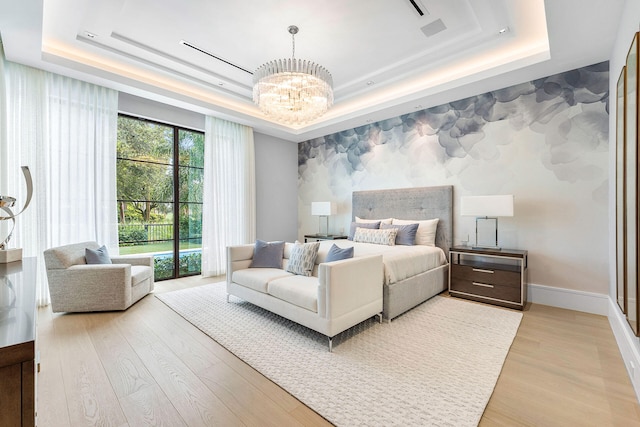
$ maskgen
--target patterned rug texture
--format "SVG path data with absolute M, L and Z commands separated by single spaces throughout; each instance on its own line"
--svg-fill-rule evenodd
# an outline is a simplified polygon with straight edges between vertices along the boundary
M 156 295 L 160 300 L 213 339 L 335 425 L 342 426 L 474 426 L 478 424 L 495 386 L 506 356 L 520 324 L 522 313 L 452 298 L 436 296 L 389 323 L 380 323 L 372 318 L 336 336 L 331 354 L 325 336 L 234 297 L 227 304 L 225 286 L 222 282 Z

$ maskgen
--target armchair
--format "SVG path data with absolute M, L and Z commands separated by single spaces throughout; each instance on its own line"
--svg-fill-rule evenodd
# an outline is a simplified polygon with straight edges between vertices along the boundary
M 98 249 L 99 245 L 95 242 L 84 242 L 44 250 L 44 257 L 51 298 L 52 312 L 81 312 L 125 310 L 154 289 L 153 256 L 121 257 L 111 257 L 112 264 L 86 264 L 85 257 L 85 248 Z

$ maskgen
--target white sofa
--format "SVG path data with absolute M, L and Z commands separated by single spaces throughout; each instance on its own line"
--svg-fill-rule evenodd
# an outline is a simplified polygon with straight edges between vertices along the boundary
M 249 268 L 253 257 L 254 244 L 227 247 L 227 294 L 235 296 L 323 334 L 329 338 L 329 351 L 331 351 L 333 337 L 351 327 L 378 314 L 382 320 L 383 298 L 383 264 L 381 255 L 359 257 L 325 263 L 326 252 L 319 252 L 312 276 L 295 275 L 286 271 L 289 255 L 293 244 L 286 243 L 282 268 Z

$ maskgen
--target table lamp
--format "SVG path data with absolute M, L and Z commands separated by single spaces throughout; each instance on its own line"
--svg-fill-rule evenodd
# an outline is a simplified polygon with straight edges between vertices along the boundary
M 514 195 L 493 195 L 489 196 L 467 196 L 461 198 L 461 216 L 476 216 L 476 245 L 473 249 L 489 249 L 498 250 L 502 249 L 498 246 L 498 217 L 510 217 L 514 216 Z
M 311 214 L 314 216 L 319 216 L 319 231 L 318 235 L 326 236 L 329 235 L 328 228 L 328 216 L 336 214 L 336 207 L 334 203 L 330 202 L 312 202 L 311 207 Z M 322 226 L 324 221 L 324 227 Z

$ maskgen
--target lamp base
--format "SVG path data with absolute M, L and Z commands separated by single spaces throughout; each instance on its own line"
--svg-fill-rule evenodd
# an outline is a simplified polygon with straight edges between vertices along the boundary
M 0 264 L 4 264 L 22 260 L 22 248 L 16 248 L 13 249 L 0 250 Z

